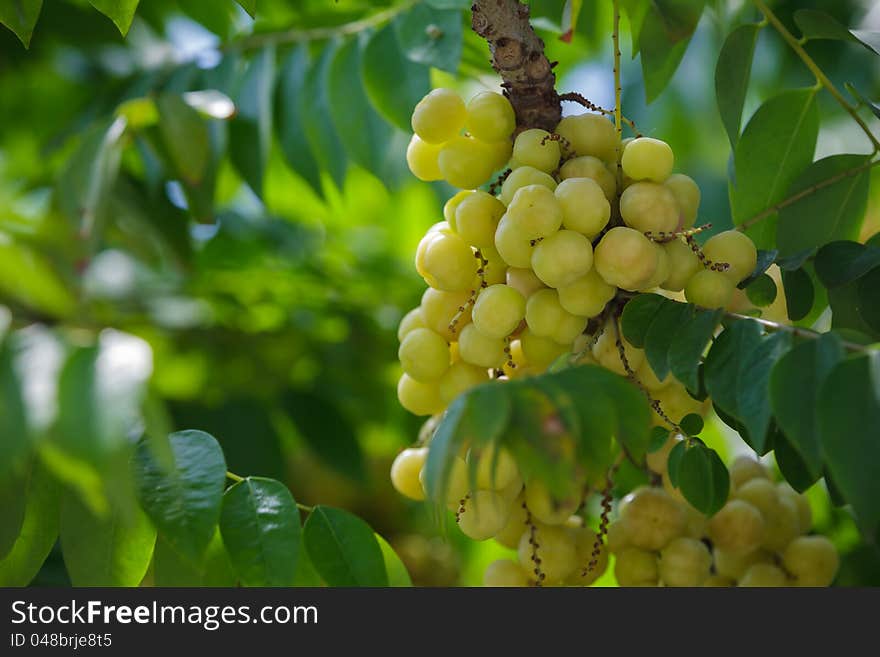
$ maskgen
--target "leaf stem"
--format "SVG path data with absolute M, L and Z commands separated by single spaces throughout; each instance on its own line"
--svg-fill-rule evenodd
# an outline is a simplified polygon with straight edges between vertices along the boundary
M 227 479 L 229 479 L 237 483 L 243 482 L 247 479 L 230 471 L 227 471 L 226 474 Z M 310 513 L 314 511 L 314 507 L 306 505 L 296 502 L 297 508 L 303 511 Z
M 827 90 L 860 127 L 872 143 L 874 153 L 880 152 L 880 143 L 853 107 L 842 95 L 827 76 L 805 50 L 800 41 L 791 34 L 777 17 L 762 0 L 754 0 L 755 4 L 769 22 L 789 45 L 815 77 L 818 83 Z
M 231 480 L 237 483 L 241 482 L 245 480 L 245 478 L 238 475 L 229 471 L 226 472 L 226 477 Z
M 780 323 L 773 321 L 742 314 L 726 311 L 725 315 L 733 319 L 754 321 L 760 324 L 769 331 L 783 331 L 788 332 L 795 336 L 811 339 L 817 339 L 825 334 L 814 330 Z M 851 351 L 870 352 L 876 349 L 868 345 L 864 345 L 848 341 L 841 341 L 843 347 Z
M 842 180 L 849 177 L 880 164 L 880 158 L 843 171 L 825 180 L 808 187 L 764 210 L 739 225 L 736 229 L 740 231 L 744 231 L 764 219 L 776 213 L 780 210 L 794 203 Z

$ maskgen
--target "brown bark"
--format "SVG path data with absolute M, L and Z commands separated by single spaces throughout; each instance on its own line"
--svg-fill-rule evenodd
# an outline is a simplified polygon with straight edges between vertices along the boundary
M 517 0 L 475 0 L 472 6 L 472 26 L 474 31 L 488 42 L 492 58 L 492 67 L 502 76 L 504 91 L 516 113 L 518 131 L 529 128 L 541 128 L 553 132 L 561 117 L 561 103 L 555 88 L 555 76 L 552 70 L 553 66 L 544 54 L 544 43 L 535 33 L 529 22 L 529 8 Z

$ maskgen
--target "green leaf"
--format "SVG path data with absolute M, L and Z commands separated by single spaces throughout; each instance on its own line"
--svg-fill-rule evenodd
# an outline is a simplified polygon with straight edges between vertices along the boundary
M 364 459 L 355 428 L 342 411 L 326 397 L 309 391 L 291 391 L 283 396 L 283 409 L 289 415 L 299 434 L 322 462 L 355 481 L 365 481 Z
M 644 20 L 650 5 L 648 0 L 620 0 L 620 3 L 625 12 L 630 24 L 630 29 L 632 40 L 631 55 L 634 60 L 639 51 L 639 39 Z
M 880 446 L 876 434 L 876 427 L 880 426 L 880 353 L 874 352 L 840 362 L 828 375 L 820 392 L 818 409 L 819 429 L 828 466 L 835 483 L 847 501 L 852 505 L 858 523 L 867 539 L 875 544 L 880 543 L 880 505 L 876 504 L 880 496 L 880 479 L 868 464 L 877 463 L 880 458 Z
M 148 570 L 156 540 L 156 532 L 148 518 L 138 508 L 131 516 L 114 509 L 105 517 L 98 516 L 74 494 L 67 494 L 61 504 L 60 539 L 66 569 L 74 586 L 101 587 L 134 587 L 139 585 Z
M 623 335 L 634 347 L 643 348 L 648 329 L 662 306 L 670 302 L 664 297 L 656 294 L 646 293 L 637 296 L 626 303 L 621 317 L 620 324 Z
M 260 0 L 235 0 L 252 18 L 256 16 L 258 1 Z
M 188 104 L 179 94 L 162 93 L 155 101 L 159 114 L 159 130 L 165 151 L 169 154 L 175 172 L 188 185 L 199 185 L 203 180 L 211 159 L 209 131 L 207 124 L 195 109 Z
M 833 367 L 843 358 L 844 354 L 840 339 L 834 333 L 827 333 L 816 339 L 807 341 L 795 347 L 779 359 L 772 371 L 769 382 L 770 400 L 775 417 L 787 440 L 800 456 L 811 474 L 818 478 L 824 466 L 824 460 L 818 426 L 815 415 L 812 410 L 818 407 L 820 391 L 826 377 Z
M 739 225 L 785 198 L 786 192 L 812 160 L 818 133 L 819 115 L 815 101 L 816 89 L 809 88 L 785 91 L 773 97 L 760 106 L 748 123 L 736 147 L 734 156 L 735 178 L 731 196 L 734 224 Z M 776 221 L 769 216 L 748 232 L 759 248 L 771 248 Z
M 822 11 L 807 9 L 802 9 L 794 12 L 794 20 L 804 37 L 808 40 L 836 40 L 857 43 L 876 54 L 880 54 L 880 33 L 866 30 L 851 30 L 842 25 L 832 16 Z
M 154 555 L 153 570 L 154 584 L 159 587 L 233 587 L 236 583 L 236 576 L 231 565 L 218 528 L 215 532 L 203 558 L 197 565 L 181 557 L 169 544 L 160 533 L 158 536 Z
M 237 98 L 238 115 L 230 121 L 229 144 L 230 156 L 234 165 L 255 194 L 262 197 L 264 176 L 269 157 L 273 119 L 273 98 L 275 83 L 275 52 L 273 47 L 265 47 L 252 60 L 245 71 Z
M 223 541 L 231 561 L 243 584 L 247 586 L 293 586 L 295 582 L 301 531 L 299 510 L 287 486 L 275 480 L 256 477 L 248 477 L 227 490 L 223 497 L 220 527 Z
M 862 30 L 851 30 L 851 34 L 864 46 L 875 54 L 880 55 L 880 32 L 876 31 Z
M 27 489 L 21 491 L 25 501 L 24 519 L 16 541 L 12 548 L 4 558 L 0 560 L 0 587 L 20 587 L 27 586 L 37 574 L 56 541 L 58 536 L 60 496 L 59 487 L 49 471 L 41 461 L 37 460 L 34 465 Z
M 278 127 L 278 136 L 282 152 L 289 166 L 317 191 L 322 192 L 319 168 L 305 135 L 304 125 L 305 115 L 301 110 L 299 99 L 303 92 L 307 73 L 309 69 L 309 55 L 307 47 L 302 46 L 292 50 L 282 65 L 277 101 Z
M 715 83 L 716 99 L 720 115 L 732 147 L 735 148 L 739 138 L 743 109 L 747 92 L 755 47 L 760 27 L 754 24 L 747 24 L 734 29 L 727 37 L 719 54 L 715 70 Z
M 18 301 L 28 307 L 54 317 L 68 317 L 76 311 L 77 302 L 72 285 L 59 276 L 50 259 L 39 252 L 28 247 L 22 241 L 14 240 L 5 233 L 0 232 L 0 291 L 6 298 Z
M 304 527 L 304 544 L 312 562 L 319 573 L 329 586 L 361 586 L 384 587 L 389 585 L 381 548 L 372 529 L 361 519 L 341 509 L 319 505 L 309 515 Z
M 831 185 L 826 186 L 779 210 L 777 234 L 777 245 L 783 257 L 836 240 L 857 239 L 864 216 L 867 203 L 869 182 L 869 170 L 865 168 L 853 175 L 847 175 Z M 832 156 L 816 161 L 794 181 L 785 196 L 791 197 L 826 181 L 860 169 L 870 160 L 870 156 L 845 154 Z
M 875 117 L 880 118 L 880 104 L 873 102 L 867 98 L 853 85 L 849 83 L 844 83 L 847 89 L 855 98 L 866 106 L 873 113 Z
M 34 467 L 32 461 L 19 463 L 17 467 L 9 470 L 0 480 L 0 559 L 4 558 L 11 551 L 21 532 L 25 517 L 27 491 Z
M 676 443 L 670 452 L 667 461 L 667 471 L 670 481 L 674 487 L 679 487 L 679 478 L 680 468 L 683 457 L 689 446 L 688 441 L 684 440 Z
M 90 4 L 113 21 L 123 36 L 127 34 L 135 14 L 139 0 L 89 0 Z
M 578 23 L 578 19 L 583 6 L 583 0 L 566 0 L 563 10 L 562 25 L 562 34 L 559 39 L 569 44 L 574 35 L 576 27 Z
M 686 434 L 690 436 L 698 436 L 703 429 L 704 425 L 703 417 L 698 414 L 692 413 L 685 416 L 679 423 L 679 425 Z
M 832 311 L 832 329 L 848 329 L 856 331 L 874 340 L 880 340 L 880 331 L 876 331 L 866 320 L 865 316 L 871 317 L 872 306 L 876 305 L 876 290 L 866 290 L 867 295 L 859 293 L 861 285 L 865 280 L 870 281 L 870 277 L 866 276 L 865 278 L 828 290 L 829 304 Z
M 763 274 L 751 282 L 749 286 L 745 288 L 746 295 L 751 303 L 758 307 L 765 307 L 771 305 L 776 299 L 778 292 L 775 281 L 768 274 Z
M 388 575 L 388 586 L 393 587 L 412 587 L 412 582 L 409 573 L 400 558 L 388 542 L 378 534 L 374 535 L 381 549 L 386 571 Z
M 739 363 L 755 350 L 761 339 L 761 329 L 757 322 L 746 320 L 738 320 L 719 334 L 715 340 L 706 358 L 704 371 L 706 387 L 715 404 L 728 415 L 736 418 L 740 417 L 737 399 L 737 391 L 739 383 Z
M 16 369 L 14 347 L 10 340 L 4 340 L 0 346 L 0 437 L 0 482 L 12 470 L 24 465 L 23 461 L 31 446 L 31 439 L 23 393 L 23 383 Z M 0 554 L 3 554 L 3 541 L 0 539 Z
M 687 304 L 673 302 L 664 304 L 660 309 L 648 328 L 644 341 L 646 358 L 654 371 L 658 379 L 663 380 L 669 372 L 669 351 L 679 329 L 688 319 L 694 311 L 694 307 Z
M 650 5 L 641 26 L 639 43 L 647 103 L 652 102 L 668 84 L 679 65 L 693 33 L 702 14 L 705 3 L 703 0 L 654 0 Z
M 701 513 L 711 516 L 723 507 L 727 499 L 730 486 L 729 474 L 722 460 L 714 450 L 700 444 L 692 444 L 684 451 L 677 469 L 677 486 L 690 504 Z
M 41 11 L 43 0 L 14 0 L 0 3 L 0 22 L 11 30 L 19 39 L 25 47 L 29 47 L 35 26 Z
M 741 289 L 745 289 L 758 279 L 762 277 L 769 267 L 776 262 L 779 254 L 778 250 L 767 250 L 761 249 L 757 251 L 757 262 L 754 271 L 745 279 L 736 286 Z
M 880 267 L 873 270 L 859 280 L 857 289 L 858 301 L 858 311 L 864 322 L 872 328 L 876 334 L 880 334 L 880 305 L 877 294 L 880 289 Z
M 669 438 L 669 430 L 662 426 L 654 426 L 651 430 L 651 435 L 647 453 L 655 452 L 661 449 L 666 443 Z
M 147 441 L 141 441 L 137 446 L 133 460 L 135 477 L 141 503 L 153 522 L 176 551 L 194 563 L 199 563 L 213 535 L 219 518 L 226 474 L 226 465 L 222 450 L 214 437 L 201 431 L 190 430 L 173 433 L 168 437 L 174 461 L 166 467 L 157 460 Z
M 792 270 L 782 270 L 782 282 L 785 293 L 788 316 L 791 321 L 798 321 L 806 317 L 810 312 L 813 306 L 815 298 L 815 291 L 811 277 L 804 268 Z
M 880 266 L 880 247 L 866 245 L 851 241 L 837 241 L 825 245 L 817 252 L 815 260 L 815 271 L 821 282 L 828 288 L 834 288 L 854 281 L 876 267 Z
M 356 163 L 370 171 L 381 172 L 385 165 L 385 156 L 391 136 L 391 131 L 387 123 L 381 119 L 371 105 L 365 91 L 361 75 L 361 51 L 357 40 L 350 39 L 338 48 L 329 66 L 326 94 L 329 113 L 336 131 L 350 156 Z M 357 122 L 352 120 L 352 116 L 358 116 Z
M 457 72 L 461 57 L 463 40 L 461 12 L 454 10 L 439 10 L 422 3 L 395 17 L 393 23 L 397 39 L 405 56 L 413 62 L 447 71 L 453 74 Z
M 705 349 L 711 340 L 723 314 L 722 310 L 710 311 L 688 307 L 692 314 L 674 333 L 668 352 L 669 368 L 673 375 L 690 390 L 696 391 L 699 387 L 698 369 Z
M 409 61 L 402 52 L 394 28 L 388 25 L 371 36 L 364 46 L 362 64 L 362 76 L 367 94 L 375 108 L 385 119 L 405 132 L 411 132 L 410 118 L 415 105 L 430 90 L 429 69 L 419 64 Z
M 815 483 L 821 476 L 821 470 L 818 476 L 811 472 L 807 464 L 782 431 L 777 431 L 773 437 L 774 456 L 779 470 L 788 483 L 799 492 L 803 492 Z
M 744 356 L 739 362 L 737 391 L 736 393 L 738 417 L 745 426 L 751 439 L 750 446 L 760 454 L 765 453 L 767 446 L 767 436 L 772 415 L 772 411 L 769 396 L 769 380 L 774 364 L 791 348 L 791 337 L 789 333 L 781 332 L 764 337 L 754 350 Z

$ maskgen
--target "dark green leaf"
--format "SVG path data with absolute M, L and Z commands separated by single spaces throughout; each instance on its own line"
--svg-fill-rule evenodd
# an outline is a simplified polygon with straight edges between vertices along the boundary
M 867 98 L 853 85 L 849 83 L 845 83 L 845 86 L 850 93 L 857 99 L 867 107 L 868 107 L 875 117 L 880 118 L 880 104 L 871 101 Z
M 805 38 L 809 40 L 826 39 L 848 41 L 857 41 L 848 29 L 839 23 L 833 16 L 821 11 L 810 9 L 800 9 L 795 11 L 793 17 L 796 24 Z
M 779 254 L 777 250 L 767 250 L 761 249 L 757 251 L 757 261 L 755 269 L 749 276 L 736 286 L 741 289 L 745 289 L 764 274 L 769 267 L 776 261 Z
M 697 390 L 699 386 L 698 369 L 705 349 L 711 340 L 723 314 L 722 310 L 711 311 L 699 309 L 672 333 L 673 339 L 669 347 L 668 356 L 669 368 L 673 375 L 690 390 Z
M 747 354 L 739 361 L 737 390 L 736 397 L 737 401 L 738 417 L 745 426 L 751 439 L 750 445 L 759 453 L 764 453 L 767 446 L 767 436 L 772 415 L 772 411 L 768 392 L 770 375 L 774 365 L 791 347 L 791 337 L 789 333 L 781 332 L 766 336 L 754 350 Z
M 684 455 L 688 448 L 688 442 L 684 440 L 676 443 L 670 452 L 667 461 L 667 471 L 670 481 L 674 487 L 678 487 L 679 483 L 679 476 L 681 463 Z
M 218 528 L 211 541 L 201 562 L 195 564 L 181 557 L 168 543 L 160 533 L 158 536 L 154 555 L 153 574 L 155 585 L 161 587 L 233 587 L 236 583 L 236 576 L 231 565 Z
M 241 7 L 252 17 L 256 17 L 257 8 L 259 0 L 236 0 Z
M 765 102 L 750 119 L 735 149 L 735 182 L 731 195 L 734 224 L 739 225 L 782 200 L 793 183 L 812 161 L 819 128 L 819 114 L 815 100 L 816 90 L 810 88 L 784 91 Z M 776 220 L 769 216 L 748 231 L 759 248 L 770 248 L 773 244 Z
M 309 515 L 304 527 L 304 544 L 314 566 L 329 586 L 365 586 L 382 587 L 389 585 L 382 551 L 374 533 L 368 524 L 359 518 L 341 509 L 319 505 Z
M 8 1 L 0 3 L 0 22 L 11 30 L 19 39 L 25 47 L 29 47 L 35 26 L 41 11 L 43 0 L 17 0 L 13 2 Z
M 623 335 L 634 347 L 643 348 L 648 329 L 662 306 L 670 302 L 664 297 L 654 294 L 647 293 L 639 295 L 627 302 L 621 317 L 620 324 Z
M 685 416 L 679 423 L 679 425 L 686 434 L 690 436 L 698 436 L 703 429 L 704 425 L 703 419 L 699 414 L 692 413 Z
M 815 260 L 815 271 L 821 282 L 828 288 L 834 288 L 851 282 L 861 277 L 874 268 L 880 266 L 880 247 L 861 244 L 853 241 L 837 241 L 825 245 L 817 252 Z
M 230 122 L 229 143 L 229 152 L 234 165 L 255 194 L 262 197 L 264 173 L 268 162 L 271 145 L 271 133 L 273 121 L 273 99 L 275 83 L 275 53 L 273 47 L 266 47 L 251 61 L 243 77 L 237 99 L 238 115 Z
M 139 0 L 89 0 L 91 5 L 111 19 L 124 37 L 127 34 L 137 8 Z
M 247 586 L 294 586 L 301 538 L 300 514 L 294 499 L 286 486 L 275 480 L 256 477 L 249 477 L 226 490 L 224 495 L 219 527 L 228 555 L 243 584 Z
M 669 372 L 669 350 L 680 328 L 696 311 L 695 307 L 686 304 L 671 302 L 661 306 L 645 335 L 644 346 L 646 358 L 659 380 L 663 380 Z
M 319 458 L 326 464 L 346 476 L 358 481 L 363 481 L 365 475 L 363 454 L 357 439 L 355 428 L 342 411 L 328 398 L 309 391 L 291 391 L 283 396 L 283 407 L 296 427 L 299 434 Z
M 58 536 L 59 522 L 60 493 L 58 485 L 42 462 L 37 459 L 26 490 L 21 492 L 26 501 L 24 519 L 17 540 L 9 553 L 0 562 L 0 587 L 20 587 L 27 586 L 38 572 L 55 543 Z
M 0 481 L 14 468 L 24 466 L 23 460 L 31 445 L 31 440 L 26 409 L 22 391 L 22 381 L 15 367 L 15 357 L 13 345 L 8 339 L 0 343 L 0 437 Z M 2 540 L 0 540 L 0 554 L 3 553 Z
M 654 426 L 651 431 L 649 446 L 648 445 L 647 453 L 655 452 L 662 448 L 665 445 L 669 438 L 669 430 L 662 426 Z
M 460 11 L 435 9 L 421 2 L 397 17 L 393 22 L 399 44 L 407 58 L 417 63 L 456 73 L 460 62 L 462 49 L 462 23 Z
M 214 437 L 201 431 L 190 430 L 173 433 L 169 438 L 174 462 L 167 468 L 157 461 L 148 441 L 142 441 L 138 444 L 133 460 L 135 478 L 141 502 L 147 513 L 172 547 L 184 557 L 195 563 L 200 563 L 205 551 L 213 536 L 219 518 L 226 474 L 226 465 L 222 450 Z
M 867 539 L 875 544 L 880 543 L 880 505 L 876 504 L 880 496 L 880 479 L 868 464 L 877 463 L 880 458 L 880 445 L 876 429 L 880 424 L 880 353 L 874 352 L 841 362 L 828 374 L 820 393 L 818 411 L 820 433 L 828 467 L 836 485 L 853 508 L 858 523 Z
M 374 534 L 382 552 L 386 571 L 388 575 L 388 586 L 393 587 L 412 587 L 412 582 L 409 573 L 400 558 L 388 542 L 378 534 Z
M 639 51 L 639 39 L 644 20 L 650 5 L 648 0 L 621 0 L 620 4 L 624 10 L 629 21 L 632 40 L 631 56 L 634 60 Z
M 871 313 L 877 311 L 872 307 L 876 305 L 876 290 L 868 290 L 866 295 L 860 294 L 860 288 L 863 281 L 870 280 L 867 275 L 865 278 L 828 290 L 829 305 L 832 311 L 832 328 L 842 330 L 853 330 L 875 341 L 880 339 L 880 331 L 875 330 L 865 319 L 865 315 L 871 318 Z
M 739 363 L 755 350 L 761 340 L 761 328 L 756 322 L 748 320 L 738 320 L 719 334 L 707 355 L 704 372 L 706 387 L 716 406 L 734 418 L 740 417 L 737 396 Z
M 641 28 L 639 36 L 639 50 L 641 55 L 642 69 L 645 88 L 646 102 L 650 103 L 658 97 L 668 84 L 681 62 L 690 40 L 690 35 L 695 27 L 703 8 L 703 1 L 690 3 L 696 16 L 686 35 L 677 39 L 673 38 L 661 7 L 664 4 L 677 4 L 673 2 L 652 2 Z M 677 3 L 684 5 L 689 3 Z
M 156 540 L 156 532 L 148 518 L 137 508 L 131 516 L 114 508 L 105 516 L 98 516 L 74 494 L 67 494 L 61 504 L 60 539 L 66 569 L 74 586 L 101 587 L 136 587 L 143 580 L 151 561 Z
M 328 77 L 329 67 L 336 50 L 336 43 L 329 43 L 322 51 L 319 57 L 315 60 L 307 73 L 298 100 L 300 104 L 299 112 L 307 141 L 315 158 L 322 170 L 329 173 L 340 190 L 344 182 L 346 167 L 344 147 L 336 133 L 331 120 L 331 111 L 328 96 Z M 364 117 L 359 116 L 356 123 L 363 130 L 367 129 L 363 122 Z M 352 123 L 353 114 L 348 116 Z
M 21 532 L 25 517 L 26 503 L 26 497 L 34 466 L 32 461 L 19 463 L 17 468 L 8 469 L 0 480 L 0 559 L 4 558 L 11 551 Z
M 774 452 L 777 465 L 784 478 L 797 492 L 803 492 L 815 483 L 821 476 L 821 470 L 819 475 L 813 474 L 797 450 L 781 431 L 777 431 L 773 436 Z
M 754 51 L 759 29 L 756 24 L 747 24 L 734 29 L 727 37 L 720 51 L 715 70 L 715 87 L 717 103 L 722 120 L 732 147 L 735 147 L 739 138 L 742 114 L 750 76 Z
M 156 100 L 159 116 L 159 129 L 165 151 L 169 154 L 175 173 L 188 185 L 199 185 L 203 180 L 211 158 L 208 126 L 199 113 L 180 96 L 175 94 L 163 93 Z
M 876 54 L 880 55 L 880 32 L 867 30 L 851 30 L 851 34 L 864 46 L 869 50 Z
M 792 270 L 782 270 L 782 281 L 786 299 L 787 312 L 790 320 L 798 321 L 806 317 L 810 312 L 814 304 L 815 294 L 813 283 L 811 278 L 804 268 Z
M 880 334 L 880 291 L 880 267 L 877 267 L 859 280 L 857 293 L 858 295 L 858 307 L 859 313 L 865 323 L 871 327 L 876 333 Z
M 429 68 L 409 61 L 403 54 L 393 27 L 388 25 L 370 37 L 363 49 L 362 74 L 367 94 L 374 106 L 383 117 L 397 127 L 407 132 L 411 132 L 410 117 L 415 105 L 430 89 Z
M 730 486 L 729 474 L 723 462 L 714 450 L 700 444 L 692 444 L 683 453 L 677 469 L 677 486 L 690 504 L 701 513 L 711 516 L 723 507 L 727 499 Z
M 868 163 L 870 156 L 860 155 L 835 155 L 814 162 L 791 185 L 784 196 L 791 197 L 832 179 L 841 178 L 832 184 L 825 186 L 780 210 L 777 231 L 777 244 L 781 255 L 786 256 L 836 240 L 857 239 L 867 204 L 869 176 Z
M 746 294 L 751 303 L 759 307 L 765 307 L 771 305 L 776 299 L 778 292 L 775 281 L 768 274 L 763 274 L 752 282 L 749 286 L 745 288 Z
M 306 76 L 309 69 L 309 53 L 307 47 L 303 46 L 294 49 L 284 61 L 281 72 L 277 99 L 278 133 L 281 149 L 289 166 L 317 191 L 322 192 L 319 168 L 305 135 L 304 125 L 305 115 L 300 108 L 300 98 L 304 92 Z
M 813 410 L 818 407 L 820 392 L 826 376 L 844 355 L 840 339 L 834 333 L 827 333 L 815 340 L 809 340 L 795 347 L 779 359 L 772 371 L 769 383 L 770 400 L 776 420 L 792 447 L 798 453 L 809 471 L 817 478 L 821 476 L 824 460 L 818 426 Z

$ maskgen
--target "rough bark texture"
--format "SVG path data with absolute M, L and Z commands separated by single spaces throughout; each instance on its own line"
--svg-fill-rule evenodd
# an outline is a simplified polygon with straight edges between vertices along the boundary
M 528 128 L 542 128 L 552 132 L 561 118 L 561 103 L 555 88 L 555 77 L 551 64 L 544 53 L 544 42 L 536 35 L 529 22 L 529 8 L 517 0 L 476 0 L 472 6 L 472 26 L 474 31 L 489 42 L 493 68 L 502 76 L 505 94 L 510 100 L 516 114 L 518 131 Z

